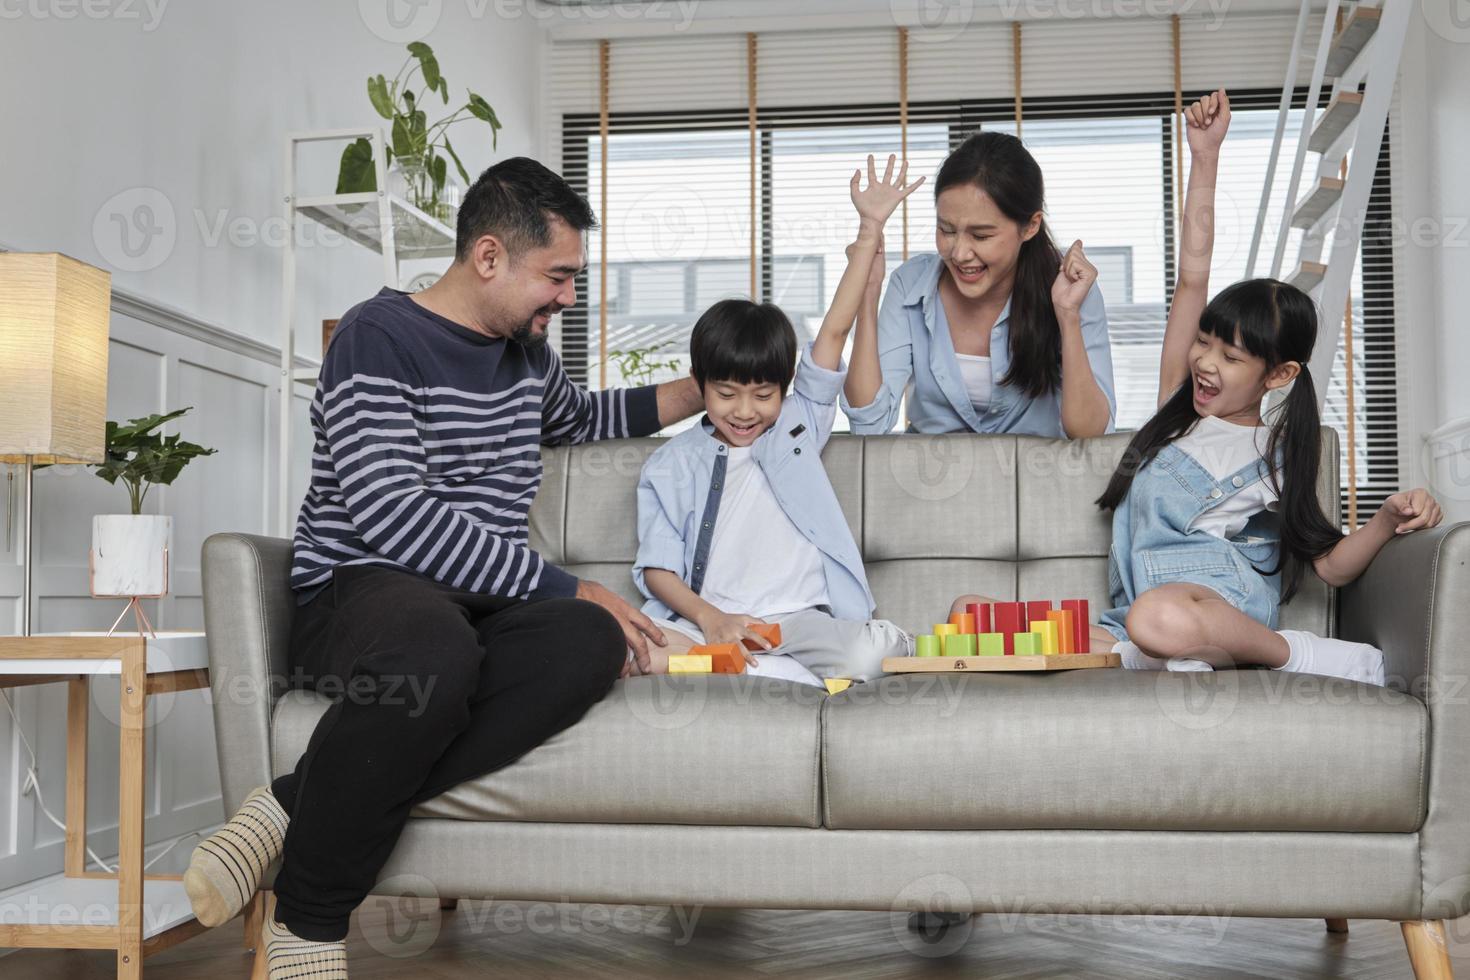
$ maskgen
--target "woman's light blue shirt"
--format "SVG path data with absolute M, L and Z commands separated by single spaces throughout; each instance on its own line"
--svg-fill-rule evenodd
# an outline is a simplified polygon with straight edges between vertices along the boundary
M 1034 398 L 1012 386 L 997 383 L 1009 371 L 1009 299 L 991 331 L 990 362 L 995 383 L 988 407 L 977 412 L 969 398 L 957 360 L 939 290 L 943 262 L 936 252 L 916 255 L 893 272 L 881 304 L 878 322 L 878 350 L 883 382 L 872 404 L 854 408 L 844 396 L 840 403 L 855 434 L 882 434 L 893 429 L 907 388 L 908 428 L 925 434 L 961 431 L 1023 433 L 1054 437 L 1067 437 L 1061 421 L 1060 389 Z M 1099 288 L 1092 286 L 1080 309 L 1082 334 L 1092 372 L 1109 404 L 1108 432 L 1114 431 L 1116 398 L 1105 307 Z

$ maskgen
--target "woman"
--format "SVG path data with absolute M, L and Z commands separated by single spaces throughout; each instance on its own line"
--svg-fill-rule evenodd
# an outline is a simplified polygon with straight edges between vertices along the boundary
M 1016 136 L 984 131 L 969 138 L 943 162 L 936 183 L 936 252 L 916 256 L 894 271 L 879 312 L 875 295 L 859 316 L 842 405 L 856 434 L 884 433 L 894 427 L 906 388 L 909 429 L 927 433 L 962 431 L 1023 433 L 1073 438 L 1091 437 L 1112 430 L 1116 406 L 1105 310 L 1093 267 L 1077 241 L 1061 256 L 1043 218 L 1043 178 L 1038 164 Z

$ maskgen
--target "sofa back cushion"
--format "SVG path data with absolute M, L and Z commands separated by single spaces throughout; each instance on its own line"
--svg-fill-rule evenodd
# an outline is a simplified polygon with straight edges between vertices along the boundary
M 913 631 L 927 631 L 960 592 L 976 592 L 1002 599 L 1088 598 L 1094 618 L 1107 607 L 1107 556 L 1111 539 L 1111 518 L 1094 505 L 1127 446 L 1129 432 L 1081 440 L 976 434 L 854 436 L 834 434 L 822 458 L 865 562 L 879 615 Z M 636 604 L 641 602 L 629 571 L 637 550 L 636 487 L 643 462 L 662 442 L 656 437 L 543 449 L 545 476 L 530 515 L 531 545 L 578 577 L 593 578 Z M 1331 632 L 1333 591 L 1309 572 L 1299 595 L 1282 610 L 1282 625 L 1325 634 Z M 1338 446 L 1335 431 L 1324 428 L 1319 496 L 1330 519 L 1338 518 Z

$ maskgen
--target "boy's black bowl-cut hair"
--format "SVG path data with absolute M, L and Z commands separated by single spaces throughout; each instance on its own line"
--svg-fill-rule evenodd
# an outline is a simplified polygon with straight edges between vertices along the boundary
M 702 390 L 707 382 L 723 381 L 752 384 L 778 384 L 784 395 L 794 376 L 797 353 L 797 339 L 793 325 L 781 309 L 772 303 L 759 304 L 746 299 L 727 299 L 715 303 L 700 316 L 693 329 L 690 341 L 691 373 Z

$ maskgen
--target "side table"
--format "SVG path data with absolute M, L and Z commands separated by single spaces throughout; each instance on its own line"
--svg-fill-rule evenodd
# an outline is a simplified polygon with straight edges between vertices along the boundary
M 0 947 L 116 949 L 118 980 L 142 978 L 144 959 L 206 930 L 194 918 L 180 876 L 144 874 L 144 787 L 147 697 L 209 687 L 207 646 L 203 632 L 159 632 L 156 637 L 96 632 L 0 637 L 0 688 L 64 682 L 68 685 L 65 860 L 65 875 L 28 891 L 18 919 L 0 903 Z M 117 873 L 87 870 L 86 839 L 87 732 L 91 678 L 101 676 L 120 676 L 120 718 L 118 854 Z

